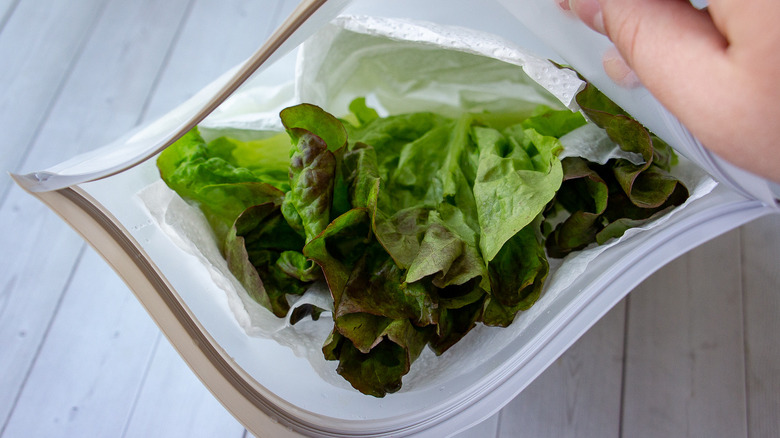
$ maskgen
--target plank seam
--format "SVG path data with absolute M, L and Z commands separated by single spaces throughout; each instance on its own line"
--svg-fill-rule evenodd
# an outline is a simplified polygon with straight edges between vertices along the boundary
M 627 375 L 626 371 L 628 367 L 628 338 L 630 311 L 630 294 L 625 297 L 624 323 L 623 336 L 623 348 L 621 366 L 621 379 L 620 402 L 618 417 L 618 423 L 617 427 L 618 431 L 618 437 L 621 438 L 624 436 L 624 419 L 625 413 L 626 387 Z
M 151 349 L 148 360 L 132 402 L 124 425 L 122 429 L 121 437 L 126 437 L 136 409 L 151 369 L 154 358 L 158 349 L 162 335 L 160 332 L 158 332 L 152 349 Z
M 748 345 L 749 341 L 747 321 L 748 319 L 747 310 L 748 306 L 745 287 L 746 279 L 744 266 L 745 254 L 745 248 L 743 236 L 744 226 L 737 229 L 737 235 L 739 250 L 738 256 L 740 275 L 740 296 L 741 302 L 743 354 L 743 369 L 744 379 L 743 377 L 745 396 L 745 431 L 747 437 L 751 437 L 751 417 L 751 412 L 749 376 L 750 358 Z
M 19 3 L 20 3 L 20 0 L 16 0 L 8 9 L 6 13 L 0 19 L 0 36 L 2 35 L 3 31 L 5 28 L 5 26 L 10 19 Z

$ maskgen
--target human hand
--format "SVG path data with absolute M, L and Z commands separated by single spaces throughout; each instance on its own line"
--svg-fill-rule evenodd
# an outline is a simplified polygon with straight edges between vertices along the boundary
M 698 10 L 686 0 L 571 0 L 563 6 L 568 6 L 589 27 L 608 36 L 615 45 L 617 51 L 605 54 L 604 67 L 607 74 L 622 86 L 635 86 L 639 81 L 708 148 L 723 158 L 758 175 L 780 182 L 780 43 L 780 0 L 710 0 L 707 10 Z

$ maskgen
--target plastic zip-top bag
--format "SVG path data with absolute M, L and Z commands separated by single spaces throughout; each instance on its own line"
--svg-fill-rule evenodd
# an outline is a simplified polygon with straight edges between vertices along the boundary
M 350 118 L 350 104 L 361 97 L 381 118 L 409 113 L 432 113 L 445 117 L 513 111 L 536 115 L 540 107 L 570 113 L 581 110 L 573 97 L 585 88 L 584 77 L 675 149 L 679 158 L 669 172 L 687 188 L 687 200 L 601 244 L 594 243 L 549 262 L 549 273 L 535 305 L 518 312 L 511 325 L 501 328 L 479 324 L 440 356 L 426 346 L 412 363 L 399 391 L 377 398 L 358 392 L 339 374 L 338 361 L 327 360 L 322 349 L 333 329 L 335 308 L 327 282 L 313 282 L 302 296 L 290 300 L 291 310 L 283 317 L 275 316 L 257 300 L 225 260 L 218 237 L 204 212 L 163 183 L 155 160 L 145 160 L 160 144 L 147 139 L 174 139 L 183 124 L 242 67 L 227 73 L 196 97 L 155 122 L 102 149 L 42 172 L 16 177 L 17 181 L 57 212 L 87 239 L 120 274 L 194 371 L 229 410 L 251 431 L 279 436 L 448 436 L 479 422 L 504 406 L 637 284 L 667 262 L 703 242 L 762 215 L 778 212 L 769 183 L 714 158 L 643 89 L 624 90 L 611 84 L 602 71 L 600 57 L 608 42 L 562 11 L 554 1 L 389 1 L 354 1 L 332 22 L 318 15 L 288 41 L 289 52 L 242 79 L 241 85 L 197 124 L 204 142 L 226 137 L 240 141 L 263 141 L 284 133 L 279 111 L 303 102 L 313 104 L 338 117 Z M 639 166 L 643 156 L 622 149 L 591 123 L 560 136 L 557 157 L 582 159 L 602 165 L 617 159 Z M 295 322 L 295 309 L 313 309 L 322 314 Z M 327 6 L 340 11 L 344 1 Z

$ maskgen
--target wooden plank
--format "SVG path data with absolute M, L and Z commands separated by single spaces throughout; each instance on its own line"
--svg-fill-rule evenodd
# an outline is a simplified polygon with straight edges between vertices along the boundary
M 0 30 L 0 57 L 3 61 L 3 66 L 0 70 L 0 124 L 3 128 L 3 141 L 0 145 L 0 171 L 18 170 L 30 145 L 48 116 L 53 102 L 73 69 L 73 62 L 80 54 L 106 4 L 106 0 L 82 0 L 75 2 L 44 0 L 15 3 L 7 0 L 0 5 L 0 14 L 8 13 L 8 20 Z M 0 178 L 0 199 L 5 195 L 11 183 L 10 178 Z
M 745 307 L 746 379 L 748 402 L 748 431 L 750 437 L 778 436 L 780 430 L 780 345 L 777 341 L 777 335 L 780 331 L 780 215 L 774 215 L 757 221 L 741 228 L 742 261 L 743 265 L 742 280 Z
M 744 355 L 739 233 L 735 230 L 711 241 L 670 263 L 641 284 L 629 297 L 622 434 L 630 437 L 689 436 L 746 436 L 746 399 L 744 381 Z
M 623 359 L 625 302 L 621 301 L 590 329 L 569 349 L 520 394 L 501 411 L 497 437 L 618 437 L 619 431 Z
M 158 343 L 139 397 L 126 431 L 125 438 L 144 438 L 153 436 L 168 437 L 187 437 L 191 438 L 230 437 L 241 438 L 244 433 L 244 428 L 214 397 L 196 377 L 169 343 L 164 338 Z
M 121 436 L 141 378 L 152 351 L 157 330 L 137 300 L 130 294 L 117 276 L 91 248 L 84 255 L 81 264 L 84 268 L 77 273 L 67 291 L 35 363 L 25 381 L 24 387 L 4 431 L 4 437 L 35 436 L 41 437 L 102 436 Z
M 167 51 L 166 42 L 172 40 L 188 0 L 129 2 L 115 1 L 102 13 L 100 22 L 77 60 L 71 61 L 73 68 L 26 159 L 27 168 L 38 168 L 70 157 L 85 149 L 99 145 L 129 130 L 137 121 Z M 4 353 L 0 357 L 0 423 L 5 423 L 29 368 L 35 358 L 62 296 L 83 243 L 67 226 L 33 198 L 14 187 L 0 206 L 0 223 L 7 232 L 0 237 L 1 254 L 4 269 L 0 273 L 3 306 L 0 316 L 0 340 Z M 29 35 L 4 32 L 0 37 L 3 45 L 12 34 L 19 41 L 36 40 L 37 23 L 28 16 L 27 31 Z M 24 83 L 16 82 L 16 87 L 47 88 L 49 78 L 31 74 Z M 53 56 L 46 47 L 33 48 L 28 65 L 40 66 L 48 64 L 34 59 Z M 14 109 L 22 123 L 39 108 L 23 106 Z M 58 10 L 57 1 L 35 2 L 41 9 Z M 95 4 L 88 0 L 66 7 L 79 11 Z M 74 18 L 68 25 L 77 27 L 90 24 Z M 22 93 L 18 88 L 4 94 L 3 99 Z M 57 18 L 64 22 L 72 16 L 67 13 Z M 54 59 L 62 61 L 58 52 Z

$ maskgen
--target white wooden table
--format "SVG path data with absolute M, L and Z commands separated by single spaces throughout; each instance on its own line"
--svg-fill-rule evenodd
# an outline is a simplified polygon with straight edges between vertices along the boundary
M 716 238 L 651 276 L 610 312 L 529 387 L 492 418 L 461 435 L 465 437 L 682 437 L 780 437 L 780 322 L 780 215 L 757 221 Z M 0 178 L 0 437 L 241 437 L 248 434 L 190 372 L 130 292 L 107 265 L 60 219 L 5 178 Z M 110 141 L 142 121 L 155 118 L 248 55 L 294 7 L 294 0 L 0 0 L 0 170 L 20 172 L 40 169 Z

